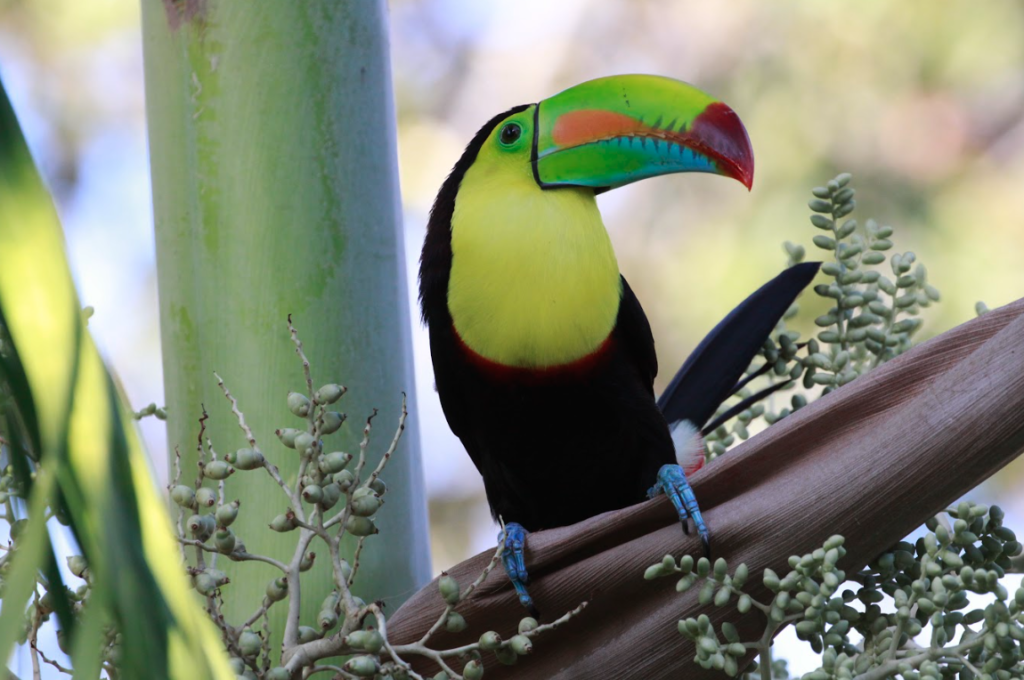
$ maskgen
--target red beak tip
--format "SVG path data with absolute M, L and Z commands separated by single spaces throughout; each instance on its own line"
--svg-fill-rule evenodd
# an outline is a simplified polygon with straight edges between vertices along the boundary
M 693 126 L 694 133 L 702 137 L 705 144 L 719 163 L 723 163 L 733 171 L 728 174 L 751 190 L 753 182 L 754 169 L 753 150 L 746 130 L 736 113 L 724 103 L 714 101 L 696 119 Z

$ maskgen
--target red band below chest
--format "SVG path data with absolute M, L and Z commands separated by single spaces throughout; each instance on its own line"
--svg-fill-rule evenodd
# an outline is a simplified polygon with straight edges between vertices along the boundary
M 509 366 L 489 359 L 477 353 L 464 342 L 453 325 L 452 332 L 463 356 L 469 364 L 493 380 L 504 383 L 535 384 L 570 382 L 586 379 L 605 364 L 610 356 L 615 344 L 614 330 L 593 352 L 569 363 L 543 367 L 529 367 Z

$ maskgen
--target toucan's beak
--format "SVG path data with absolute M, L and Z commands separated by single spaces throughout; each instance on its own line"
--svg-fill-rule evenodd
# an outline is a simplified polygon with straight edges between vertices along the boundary
M 577 186 L 614 188 L 642 179 L 675 172 L 708 172 L 735 178 L 749 189 L 752 185 L 754 168 L 753 153 L 748 135 L 738 116 L 729 107 L 686 83 L 665 77 L 645 75 L 622 75 L 592 80 L 573 87 L 539 103 L 536 108 L 532 160 L 535 178 L 540 187 Z

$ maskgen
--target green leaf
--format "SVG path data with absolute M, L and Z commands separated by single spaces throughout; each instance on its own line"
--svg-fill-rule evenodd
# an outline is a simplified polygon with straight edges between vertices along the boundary
M 103 648 L 104 628 L 109 622 L 104 618 L 110 607 L 107 590 L 104 585 L 99 584 L 91 591 L 89 604 L 84 610 L 79 626 L 79 630 L 70 653 L 74 664 L 74 680 L 93 680 L 99 676 L 102 661 L 101 654 Z
M 131 418 L 86 329 L 64 252 L 62 231 L 51 200 L 36 171 L 5 93 L 0 87 L 0 315 L 12 348 L 1 377 L 12 392 L 29 452 L 39 463 L 21 561 L 12 564 L 17 578 L 4 605 L 13 609 L 23 606 L 23 579 L 29 569 L 33 582 L 39 569 L 55 572 L 47 547 L 43 508 L 58 504 L 58 486 L 78 541 L 88 559 L 96 588 L 108 593 L 106 617 L 115 623 L 123 637 L 123 672 L 125 677 L 172 678 L 233 678 L 215 628 L 193 598 L 178 560 L 168 558 L 179 554 L 166 510 L 150 476 L 148 463 Z M 7 627 L 19 624 L 18 617 L 5 617 L 0 642 L 9 644 Z
M 38 571 L 44 566 L 49 547 L 49 539 L 45 521 L 45 509 L 53 500 L 56 488 L 55 479 L 52 469 L 39 472 L 30 498 L 28 524 L 17 539 L 17 551 L 11 558 L 11 571 L 4 579 L 5 587 L 3 601 L 4 616 L 0 616 L 0 658 L 9 658 L 14 644 L 23 630 L 24 618 L 21 614 L 34 590 Z

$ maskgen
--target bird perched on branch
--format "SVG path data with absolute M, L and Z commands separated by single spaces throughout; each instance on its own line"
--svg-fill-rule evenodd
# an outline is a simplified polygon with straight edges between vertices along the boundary
M 698 431 L 736 388 L 740 376 L 791 302 L 814 275 L 817 265 L 792 267 L 741 305 L 703 342 L 657 402 L 652 387 L 658 369 L 652 332 L 641 305 L 623 278 L 594 197 L 598 193 L 642 179 L 675 172 L 716 172 L 751 187 L 754 167 L 750 139 L 736 114 L 727 106 L 683 82 L 656 76 L 626 75 L 588 81 L 535 104 L 517 106 L 492 118 L 476 134 L 441 188 L 432 209 L 421 258 L 420 290 L 423 318 L 428 325 L 436 385 L 446 418 L 482 475 L 492 514 L 506 522 L 504 564 L 522 603 L 532 609 L 523 549 L 527 532 L 575 523 L 599 513 L 624 507 L 658 493 L 668 494 L 685 528 L 691 517 L 707 552 L 710 535 L 676 454 L 670 424 L 677 433 L 687 421 Z

